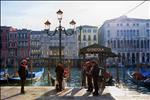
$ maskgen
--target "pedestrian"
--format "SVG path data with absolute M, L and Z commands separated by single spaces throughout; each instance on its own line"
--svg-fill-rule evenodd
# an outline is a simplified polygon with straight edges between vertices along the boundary
M 56 65 L 56 71 L 55 69 L 56 75 L 56 79 L 58 83 L 56 86 L 56 90 L 58 91 L 62 91 L 62 87 L 63 77 L 64 71 L 64 67 L 62 63 L 58 63 L 57 67 Z
M 19 71 L 18 69 L 19 76 L 21 80 L 21 94 L 24 94 L 25 93 L 24 88 L 25 83 L 27 75 L 28 75 L 28 68 L 27 64 L 28 66 L 27 61 L 28 60 L 24 59 L 20 62 Z
M 82 65 L 81 69 L 82 73 L 81 72 L 82 76 L 82 86 L 86 86 L 86 63 L 85 61 Z
M 86 64 L 86 69 L 87 83 L 88 87 L 87 91 L 90 92 L 94 91 L 93 90 L 92 76 L 92 66 L 90 61 L 87 61 Z
M 94 87 L 94 91 L 93 94 L 94 96 L 98 96 L 99 95 L 98 90 L 99 92 L 98 82 L 99 76 L 99 72 L 98 63 L 97 65 L 96 61 L 92 61 L 92 75 Z

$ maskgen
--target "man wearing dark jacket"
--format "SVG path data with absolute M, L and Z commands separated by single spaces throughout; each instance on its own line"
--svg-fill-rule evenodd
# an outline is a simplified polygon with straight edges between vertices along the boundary
M 28 73 L 27 70 L 27 60 L 23 59 L 20 64 L 19 71 L 18 69 L 19 76 L 21 80 L 21 94 L 24 94 L 25 93 L 24 88 L 25 83 L 27 74 Z
M 57 90 L 57 85 L 56 87 L 57 91 L 62 91 L 62 84 L 63 78 L 64 68 L 62 63 L 59 63 L 56 67 L 56 71 L 55 69 L 56 74 L 56 78 L 58 82 L 58 88 Z
M 98 85 L 99 71 L 98 64 L 94 61 L 92 61 L 92 66 L 93 70 L 92 68 L 92 74 L 94 86 L 95 92 L 94 90 L 93 95 L 97 96 L 99 93 L 98 94 L 99 89 Z

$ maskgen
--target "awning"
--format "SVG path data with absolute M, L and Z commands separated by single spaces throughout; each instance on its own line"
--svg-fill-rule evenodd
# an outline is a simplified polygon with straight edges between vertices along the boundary
M 89 54 L 93 54 L 106 53 L 110 53 L 111 52 L 111 48 L 106 47 L 98 44 L 95 44 L 88 46 L 80 49 L 80 54 L 84 54 L 88 53 Z

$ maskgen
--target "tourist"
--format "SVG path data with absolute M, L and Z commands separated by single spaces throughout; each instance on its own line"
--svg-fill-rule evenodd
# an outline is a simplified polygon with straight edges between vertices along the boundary
M 100 93 L 97 92 L 99 91 L 98 82 L 99 76 L 99 72 L 98 63 L 97 65 L 96 61 L 92 61 L 92 75 L 93 79 L 94 89 L 93 95 L 96 96 Z
M 86 74 L 87 78 L 88 90 L 86 91 L 91 92 L 93 91 L 92 75 L 92 66 L 90 61 L 87 61 L 86 64 Z
M 56 65 L 56 71 L 55 69 L 56 75 L 56 79 L 58 83 L 56 86 L 56 90 L 58 91 L 62 91 L 62 84 L 64 71 L 64 67 L 62 63 L 58 63 L 57 67 Z
M 27 68 L 28 70 L 27 66 L 28 68 L 27 64 L 27 60 L 23 59 L 20 64 L 18 72 L 19 74 L 19 76 L 21 80 L 21 94 L 24 94 L 25 93 L 24 88 L 25 83 L 26 79 L 27 74 L 28 76 L 28 72 Z

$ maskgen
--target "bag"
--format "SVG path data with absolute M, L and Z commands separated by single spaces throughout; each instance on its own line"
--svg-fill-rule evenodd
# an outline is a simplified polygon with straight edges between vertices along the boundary
M 66 79 L 63 79 L 62 84 L 62 89 L 66 89 L 65 88 L 67 85 L 66 81 L 64 80 Z
M 102 76 L 102 70 L 100 68 L 99 73 L 99 74 L 97 75 Z

